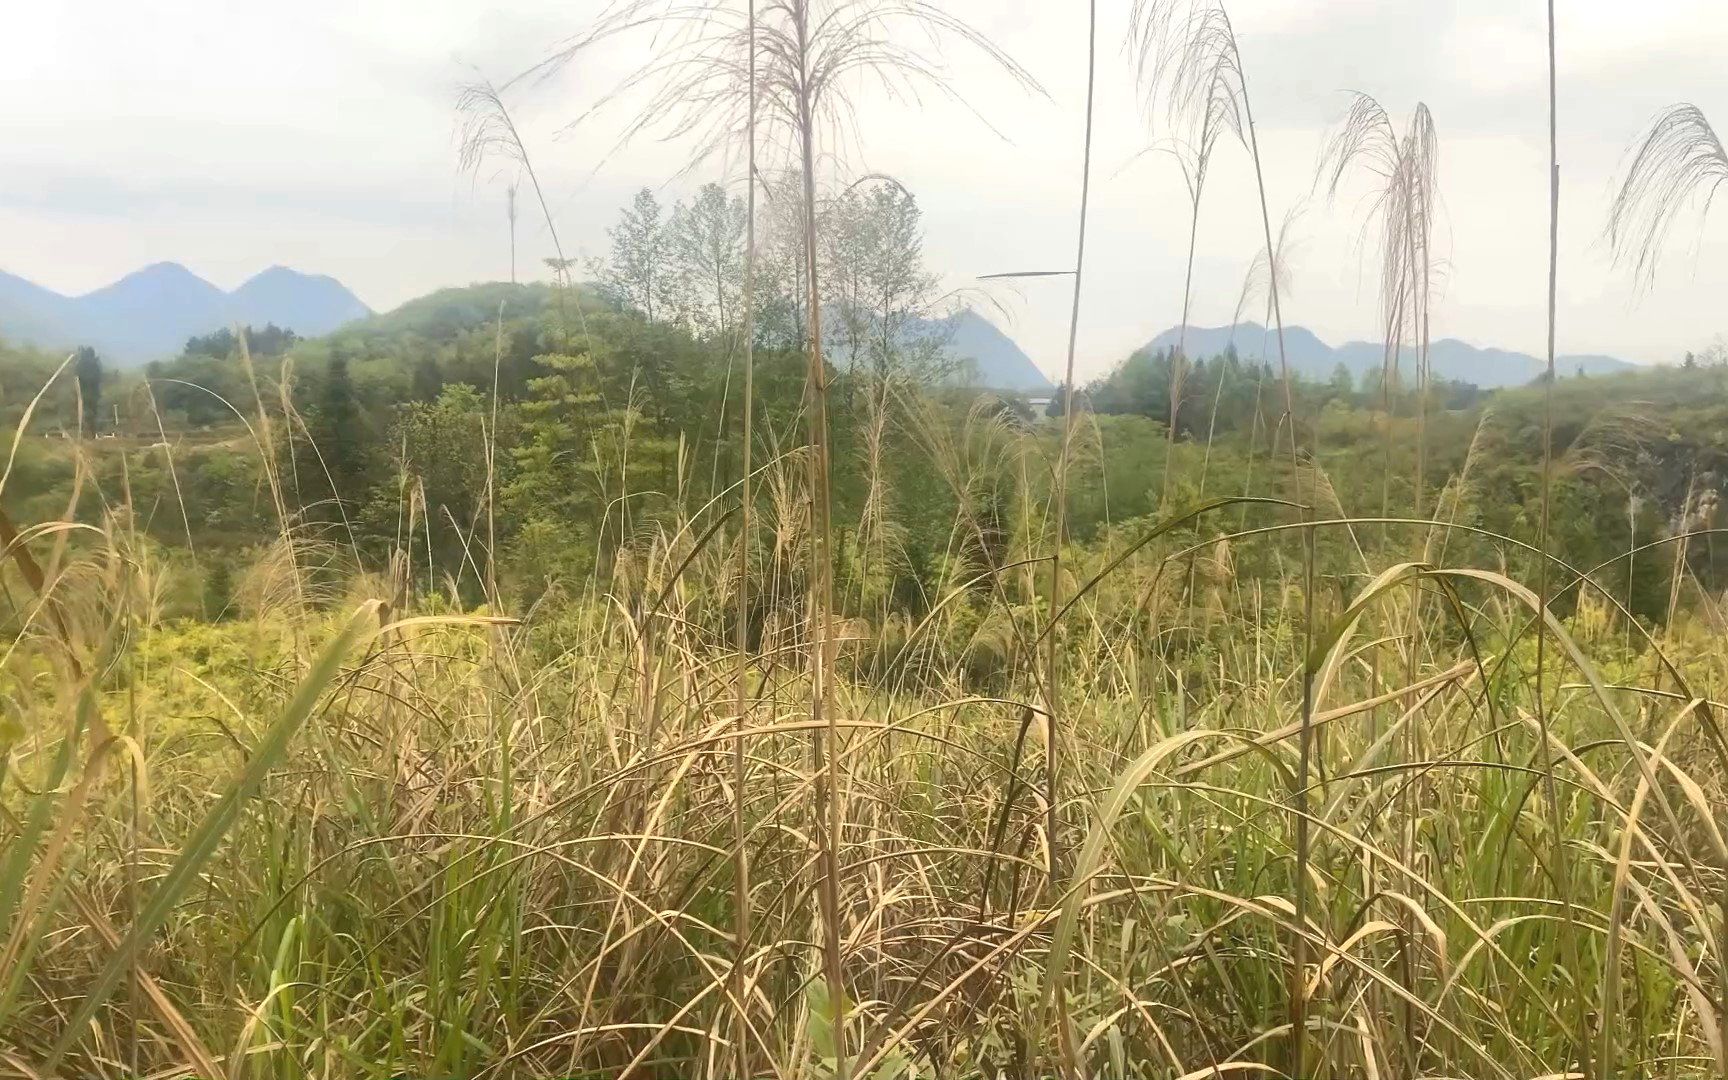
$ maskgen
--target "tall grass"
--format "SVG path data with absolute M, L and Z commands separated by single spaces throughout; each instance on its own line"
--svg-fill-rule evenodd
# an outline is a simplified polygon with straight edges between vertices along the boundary
M 1547 507 L 1554 470 L 1602 460 L 1613 440 L 1557 457 L 1548 414 L 1538 535 L 1497 537 L 1468 522 L 1469 463 L 1408 518 L 1348 516 L 1310 450 L 1283 355 L 1283 263 L 1234 27 L 1221 6 L 1138 5 L 1134 54 L 1148 80 L 1202 92 L 1212 129 L 1238 136 L 1255 169 L 1268 319 L 1279 338 L 1283 414 L 1250 488 L 1088 539 L 1068 536 L 1067 487 L 1098 467 L 1073 390 L 1084 281 L 1098 26 L 1089 8 L 1087 113 L 1062 421 L 1030 425 L 914 387 L 869 396 L 878 439 L 904 438 L 953 496 L 948 563 L 920 608 L 847 604 L 829 504 L 831 366 L 823 355 L 815 214 L 835 77 L 891 54 L 912 79 L 926 71 L 885 27 L 898 20 L 993 51 L 934 6 L 761 0 L 746 7 L 627 4 L 565 59 L 639 26 L 672 34 L 672 83 L 638 82 L 677 131 L 744 139 L 750 267 L 755 265 L 758 155 L 789 154 L 797 170 L 809 323 L 802 439 L 757 421 L 752 274 L 744 281 L 742 470 L 735 485 L 619 527 L 591 582 L 523 604 L 494 573 L 495 403 L 485 425 L 485 549 L 469 553 L 488 609 L 462 615 L 414 562 L 427 507 L 404 475 L 401 540 L 376 571 L 355 546 L 322 543 L 278 462 L 306 429 L 257 372 L 244 416 L 278 532 L 247 573 L 243 614 L 226 622 L 166 619 L 159 597 L 179 569 L 143 536 L 123 492 L 97 518 L 0 525 L 0 580 L 15 602 L 0 657 L 0 1076 L 950 1078 L 1713 1076 L 1728 1073 L 1727 749 L 1709 688 L 1728 677 L 1728 654 L 1638 627 L 1616 589 L 1551 554 Z M 1361 98 L 1361 138 L 1331 159 L 1337 169 L 1372 142 L 1387 170 L 1388 352 L 1426 332 L 1433 147 L 1425 118 L 1402 138 Z M 465 94 L 469 153 L 527 158 L 497 90 Z M 594 452 L 615 506 L 629 505 L 628 432 Z M 1642 656 L 1585 631 L 1585 612 L 1623 621 Z M 1497 552 L 1493 566 L 1447 561 L 1454 534 Z M 1273 571 L 1236 581 L 1232 568 L 1257 555 Z M 1350 568 L 1323 582 L 1321 544 Z M 1662 543 L 1684 569 L 1685 530 Z M 1400 542 L 1355 543 L 1372 526 Z
M 1707 1076 L 1719 1066 L 1722 752 L 1692 691 L 1659 698 L 1595 667 L 1562 622 L 1546 620 L 1557 661 L 1545 738 L 1517 640 L 1537 595 L 1493 571 L 1387 566 L 1304 645 L 1299 612 L 1247 601 L 1224 609 L 1206 662 L 1158 647 L 1142 627 L 1193 619 L 1160 584 L 1192 561 L 1184 524 L 1235 514 L 1226 504 L 1181 517 L 1131 551 L 1069 546 L 1070 597 L 1063 606 L 1064 739 L 1065 872 L 1048 877 L 1040 787 L 1022 772 L 1016 741 L 1042 680 L 1030 654 L 976 683 L 971 632 L 948 616 L 973 605 L 1013 626 L 1039 589 L 985 569 L 1000 589 L 955 582 L 930 618 L 889 649 L 900 669 L 890 682 L 870 675 L 860 641 L 841 644 L 832 714 L 814 724 L 796 656 L 814 632 L 796 625 L 752 651 L 745 713 L 714 703 L 736 693 L 736 559 L 706 538 L 716 512 L 693 509 L 690 533 L 645 540 L 629 558 L 659 565 L 640 610 L 582 601 L 518 627 L 371 623 L 364 649 L 339 646 L 345 604 L 299 606 L 282 565 L 279 607 L 214 627 L 159 623 L 127 597 L 148 586 L 148 556 L 116 522 L 45 574 L 45 607 L 62 615 L 14 629 L 8 694 L 22 727 L 9 755 L 5 996 L 0 1015 L 8 1069 L 46 1075 L 59 1043 L 62 1075 L 116 1073 L 134 1031 L 144 1073 L 260 1075 L 739 1075 L 829 1075 L 841 1046 L 818 967 L 823 916 L 812 892 L 826 810 L 811 798 L 824 768 L 808 741 L 832 721 L 851 813 L 836 845 L 848 1036 L 855 1075 L 1032 1073 L 1177 1076 L 1285 1069 L 1288 975 L 1301 950 L 1309 1075 L 1549 1076 L 1573 1069 L 1578 1000 L 1616 1033 L 1594 1066 L 1617 1075 Z M 1296 835 L 1286 792 L 1299 773 L 1301 740 L 1325 734 L 1333 767 L 1309 795 L 1309 916 L 1295 919 Z M 1404 647 L 1371 627 L 1404 589 L 1446 596 L 1415 680 L 1398 679 Z M 1241 552 L 1348 526 L 1250 505 L 1251 525 L 1226 537 Z M 103 767 L 129 738 L 149 792 L 134 907 L 128 887 L 130 771 Z M 1626 731 L 1618 713 L 1641 700 L 1666 703 L 1647 743 Z M 763 486 L 801 485 L 804 463 L 784 456 L 764 463 Z M 1714 650 L 1680 665 L 1687 686 L 1728 675 Z M 1040 1005 L 1059 944 L 1065 1020 Z M 1415 844 L 1395 808 L 1419 782 Z M 1036 517 L 1015 546 L 1034 553 L 1050 542 Z M 300 636 L 335 667 L 306 669 L 296 658 Z M 1412 760 L 1400 732 L 1420 723 L 1427 755 Z M 1595 584 L 1558 566 L 1556 596 Z M 650 664 L 640 662 L 642 617 L 656 620 Z M 1300 712 L 1301 672 L 1313 673 L 1313 713 Z M 116 707 L 135 694 L 147 727 Z M 919 420 L 936 437 L 948 421 L 927 410 Z M 989 438 L 1054 439 L 1001 428 Z

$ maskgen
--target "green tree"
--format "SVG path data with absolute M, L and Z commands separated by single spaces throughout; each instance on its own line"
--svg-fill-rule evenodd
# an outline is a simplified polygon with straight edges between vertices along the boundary
M 763 347 L 801 350 L 805 347 L 808 322 L 806 276 L 808 272 L 803 225 L 804 216 L 801 182 L 793 173 L 770 178 L 758 203 L 757 272 L 755 286 L 757 341 Z
M 102 422 L 101 409 L 103 366 L 100 358 L 93 348 L 87 346 L 78 348 L 75 355 L 74 372 L 78 386 L 84 421 L 92 430 L 99 430 Z
M 952 367 L 944 351 L 952 328 L 937 310 L 939 278 L 924 265 L 922 215 L 914 196 L 899 184 L 885 180 L 851 188 L 824 209 L 821 234 L 825 306 L 835 312 L 830 348 L 838 363 L 854 371 L 867 371 L 879 379 L 897 373 L 931 383 L 947 375 Z
M 398 411 L 390 439 L 402 456 L 398 464 L 412 492 L 410 499 L 418 508 L 411 525 L 417 536 L 408 538 L 410 548 L 430 552 L 437 575 L 461 576 L 465 566 L 464 532 L 472 529 L 484 505 L 486 476 L 485 445 L 489 399 L 473 387 L 462 383 L 446 384 L 433 401 L 407 403 Z M 381 490 L 368 503 L 364 514 L 366 530 L 375 535 L 392 536 L 399 527 L 400 509 L 396 491 L 390 490 L 387 498 Z
M 413 400 L 423 402 L 431 401 L 437 398 L 443 385 L 443 377 L 436 359 L 429 355 L 422 355 L 414 364 L 411 380 L 411 395 Z
M 737 318 L 741 305 L 745 253 L 746 209 L 742 198 L 728 196 L 718 183 L 704 184 L 691 204 L 675 206 L 668 228 L 669 261 L 678 292 L 677 304 L 687 325 L 699 336 L 724 337 Z
M 353 501 L 360 498 L 367 450 L 364 416 L 357 399 L 346 356 L 338 353 L 332 356 L 326 369 L 316 410 L 312 433 L 324 466 L 328 470 L 336 498 Z
M 637 312 L 651 322 L 668 317 L 676 306 L 677 284 L 671 263 L 667 231 L 662 219 L 662 208 L 650 189 L 644 186 L 636 195 L 631 205 L 621 213 L 618 223 L 607 231 L 613 245 L 609 261 L 599 268 L 602 288 L 611 299 L 627 310 Z
M 254 357 L 275 357 L 283 355 L 301 339 L 293 331 L 271 323 L 260 329 L 249 326 L 244 328 L 249 353 Z M 200 355 L 223 359 L 237 355 L 237 340 L 231 328 L 224 327 L 209 334 L 188 338 L 181 355 Z
M 1348 368 L 1341 362 L 1335 365 L 1328 387 L 1330 394 L 1334 399 L 1349 403 L 1354 393 L 1355 381 Z

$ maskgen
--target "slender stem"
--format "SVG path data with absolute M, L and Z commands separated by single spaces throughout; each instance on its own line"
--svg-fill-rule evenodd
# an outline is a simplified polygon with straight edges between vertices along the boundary
M 810 551 L 811 718 L 817 741 L 820 859 L 819 899 L 823 934 L 822 944 L 831 1006 L 837 1080 L 848 1080 L 851 1066 L 846 1051 L 845 1003 L 840 934 L 838 889 L 841 824 L 837 770 L 839 730 L 831 699 L 829 627 L 832 598 L 831 514 L 827 418 L 828 386 L 823 356 L 815 181 L 815 44 L 810 37 L 810 12 L 807 0 L 791 4 L 799 67 L 797 103 L 804 203 L 805 257 L 809 305 L 808 372 L 809 475 L 812 527 Z
M 739 576 L 735 633 L 736 663 L 735 684 L 738 737 L 733 740 L 734 952 L 731 981 L 734 1008 L 738 1010 L 734 1041 L 736 1074 L 741 1078 L 751 1075 L 746 1035 L 748 1027 L 744 965 L 751 933 L 751 895 L 744 809 L 747 772 L 744 733 L 748 726 L 750 706 L 748 683 L 748 630 L 750 591 L 750 549 L 752 498 L 755 304 L 754 283 L 756 268 L 756 171 L 757 73 L 755 0 L 748 0 L 749 95 L 747 133 L 746 238 L 741 327 L 744 371 L 740 509 Z
M 1306 926 L 1310 890 L 1308 876 L 1311 854 L 1308 788 L 1313 766 L 1313 671 L 1307 660 L 1313 639 L 1314 545 L 1312 500 L 1297 489 L 1303 519 L 1311 525 L 1303 530 L 1303 632 L 1300 729 L 1298 771 L 1294 788 L 1295 834 L 1294 924 L 1300 928 Z M 1276 330 L 1285 403 L 1285 418 L 1288 422 L 1293 483 L 1300 484 L 1298 437 L 1291 378 L 1287 359 L 1278 280 L 1277 253 L 1274 246 L 1262 164 L 1258 148 L 1256 128 L 1244 72 L 1241 76 L 1243 106 L 1259 197 L 1267 258 L 1269 294 Z M 1307 1077 L 1306 1053 L 1307 1004 L 1305 987 L 1308 945 L 1304 932 L 1295 933 L 1292 944 L 1292 969 L 1288 986 L 1293 1052 L 1292 1076 Z
M 517 212 L 516 207 L 517 187 L 514 182 L 507 188 L 507 214 L 509 230 L 510 250 L 510 280 L 512 285 L 517 284 L 516 267 L 517 252 L 516 233 Z
M 1069 334 L 1063 386 L 1063 422 L 1053 490 L 1055 524 L 1050 570 L 1050 601 L 1051 623 L 1046 633 L 1044 696 L 1045 706 L 1045 819 L 1048 883 L 1054 901 L 1062 860 L 1059 805 L 1060 789 L 1059 719 L 1060 685 L 1060 651 L 1055 623 L 1062 609 L 1061 555 L 1065 540 L 1067 508 L 1066 484 L 1075 414 L 1074 387 L 1077 337 L 1083 287 L 1086 239 L 1089 204 L 1095 93 L 1097 0 L 1089 0 L 1087 63 L 1087 88 L 1083 144 L 1081 191 Z M 1074 1080 L 1080 1075 L 1070 1024 L 1060 991 L 1054 1001 L 1065 1077 Z
M 1061 559 L 1067 521 L 1067 476 L 1074 423 L 1074 386 L 1077 337 L 1082 293 L 1089 197 L 1096 59 L 1096 0 L 1091 0 L 1088 45 L 1087 97 L 1084 132 L 1080 206 L 1070 325 L 1063 388 L 1063 423 L 1055 473 L 1053 498 L 1055 521 L 1050 577 L 1051 619 L 1061 610 Z M 1053 884 L 1060 868 L 1058 796 L 1058 704 L 1060 696 L 1060 652 L 1054 624 L 1046 634 L 1045 718 L 1046 722 L 1046 818 L 1047 868 Z
M 1543 413 L 1540 517 L 1538 542 L 1539 610 L 1537 621 L 1535 700 L 1542 754 L 1544 790 L 1554 848 L 1555 877 L 1563 909 L 1570 968 L 1575 972 L 1582 972 L 1567 850 L 1561 829 L 1561 819 L 1551 743 L 1546 682 L 1547 635 L 1546 616 L 1550 599 L 1549 560 L 1545 557 L 1550 538 L 1553 467 L 1553 402 L 1556 348 L 1558 256 L 1559 172 L 1557 149 L 1557 90 L 1555 12 L 1554 0 L 1547 0 L 1547 29 L 1550 174 L 1547 315 L 1547 341 Z M 1574 994 L 1577 1013 L 1576 1047 L 1581 1073 L 1591 1076 L 1587 1005 L 1580 989 Z
M 1197 240 L 1198 223 L 1205 172 L 1206 135 L 1203 131 L 1200 163 L 1196 167 L 1191 213 L 1189 241 L 1184 282 L 1184 293 L 1177 348 L 1171 358 L 1169 422 L 1165 460 L 1158 507 L 1160 514 L 1164 513 L 1168 504 L 1170 481 L 1175 450 L 1180 404 L 1186 377 L 1186 338 L 1191 309 L 1192 282 Z
M 496 581 L 496 556 L 497 546 L 495 505 L 496 499 L 496 453 L 503 339 L 503 320 L 506 303 L 501 301 L 498 308 L 496 324 L 493 381 L 485 451 L 486 480 L 487 534 L 486 578 L 483 583 L 487 591 L 487 601 L 495 611 L 502 609 Z

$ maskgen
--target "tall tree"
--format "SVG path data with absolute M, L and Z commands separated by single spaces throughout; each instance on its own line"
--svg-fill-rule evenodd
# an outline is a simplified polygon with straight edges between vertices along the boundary
M 318 401 L 313 435 L 318 451 L 329 474 L 336 498 L 352 500 L 359 498 L 359 487 L 364 477 L 366 444 L 362 413 L 357 398 L 346 356 L 338 352 L 330 358 Z
M 77 381 L 85 423 L 98 430 L 101 425 L 101 402 L 103 366 L 100 358 L 93 348 L 87 346 L 77 349 L 74 364 L 74 371 Z
M 442 373 L 435 357 L 431 355 L 422 355 L 415 362 L 410 379 L 410 396 L 413 401 L 428 402 L 435 400 L 440 394 L 444 382 Z
M 757 343 L 771 348 L 804 349 L 808 326 L 804 215 L 799 177 L 789 170 L 770 179 L 764 186 L 765 201 L 758 213 L 758 241 L 755 275 Z
M 650 321 L 668 317 L 675 303 L 675 277 L 670 263 L 668 237 L 661 206 L 650 189 L 645 186 L 637 193 L 630 206 L 621 213 L 618 223 L 607 231 L 613 245 L 609 261 L 600 268 L 601 285 L 611 298 L 625 308 L 640 313 Z
M 924 267 L 921 211 L 912 193 L 894 181 L 880 180 L 851 188 L 824 209 L 822 237 L 823 277 L 827 284 L 824 302 L 835 314 L 829 343 L 850 368 L 867 370 L 878 379 L 895 373 L 926 380 L 941 376 L 948 327 L 937 315 L 939 279 Z
M 1351 402 L 1355 387 L 1355 380 L 1347 366 L 1340 362 L 1335 365 L 1330 381 L 1329 388 L 1332 397 L 1346 404 Z
M 671 216 L 667 240 L 670 267 L 679 295 L 678 305 L 691 330 L 702 337 L 725 336 L 738 318 L 743 286 L 746 209 L 742 198 L 728 196 L 719 183 L 704 184 L 691 204 L 676 206 Z

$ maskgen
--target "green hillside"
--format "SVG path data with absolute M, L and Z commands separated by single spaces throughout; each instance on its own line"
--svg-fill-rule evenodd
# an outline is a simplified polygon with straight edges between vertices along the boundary
M 491 520 L 507 585 L 528 596 L 585 578 L 647 528 L 672 528 L 688 501 L 721 498 L 738 477 L 742 377 L 736 349 L 618 310 L 595 295 L 542 287 L 489 284 L 438 292 L 320 339 L 256 338 L 250 374 L 228 334 L 197 340 L 181 358 L 104 382 L 98 439 L 82 444 L 95 472 L 80 496 L 81 515 L 94 522 L 126 484 L 150 534 L 173 548 L 191 538 L 209 560 L 238 559 L 276 534 L 257 409 L 273 427 L 270 458 L 297 526 L 380 568 L 407 528 L 420 529 L 432 579 L 478 596 L 470 539 L 483 512 L 488 443 L 498 497 Z M 1432 559 L 1528 565 L 1518 547 L 1493 538 L 1530 536 L 1538 513 L 1543 397 L 1540 386 L 1486 393 L 1456 382 L 1433 387 L 1420 425 L 1415 391 L 1393 394 L 1339 380 L 1297 383 L 1298 440 L 1319 466 L 1321 513 L 1348 518 L 1441 517 L 1457 530 L 1377 523 L 1327 535 L 1321 564 L 1342 582 L 1361 571 L 1363 551 L 1404 547 L 1419 533 Z M 1554 396 L 1556 554 L 1578 569 L 1597 568 L 1642 618 L 1658 622 L 1668 613 L 1675 560 L 1666 553 L 1633 557 L 1629 587 L 1625 551 L 1681 530 L 1728 487 L 1728 369 L 1651 369 L 1560 382 Z M 969 439 L 1049 457 L 1060 425 L 1009 396 L 912 383 L 887 389 L 864 373 L 833 370 L 836 521 L 894 552 L 885 562 L 842 564 L 846 588 L 877 593 L 915 614 L 941 584 L 958 541 L 950 522 L 963 504 L 980 498 L 997 519 L 1040 513 L 1049 488 L 1043 472 L 969 463 L 966 478 L 931 469 L 934 449 L 958 455 Z M 1284 409 L 1269 368 L 1225 354 L 1192 364 L 1171 444 L 1168 360 L 1143 351 L 1085 390 L 1068 530 L 1081 544 L 1107 546 L 1207 497 L 1295 495 L 1286 443 L 1268 449 Z M 76 423 L 68 372 L 39 406 L 3 503 L 23 521 L 53 518 L 71 493 L 73 442 L 44 436 Z M 796 437 L 805 361 L 795 348 L 757 350 L 758 456 Z M 53 367 L 47 357 L 14 351 L 0 387 L 11 420 Z M 1688 550 L 1685 564 L 1707 592 L 1726 580 L 1714 544 Z M 1276 574 L 1250 545 L 1238 557 L 1239 573 Z M 1414 490 L 1421 445 L 1423 490 Z M 179 501 L 199 508 L 182 519 Z

